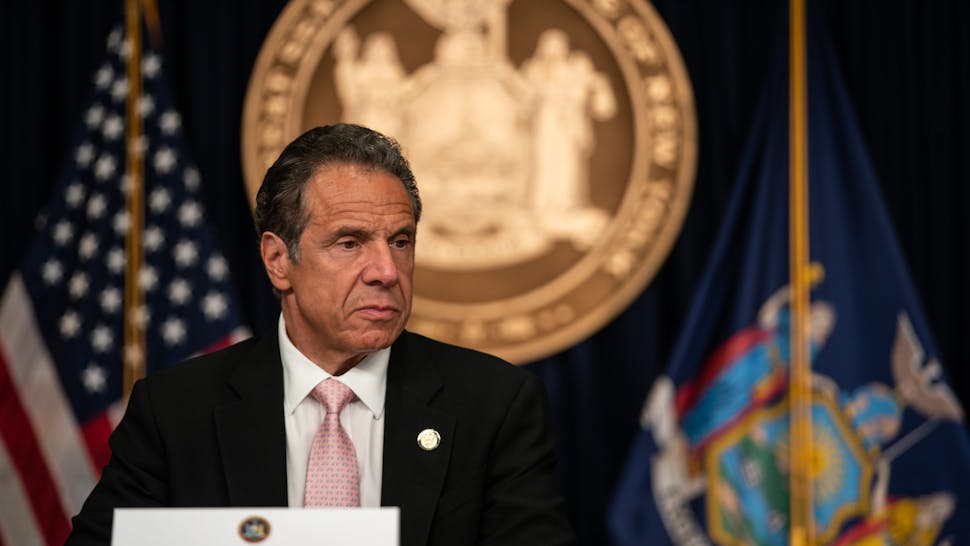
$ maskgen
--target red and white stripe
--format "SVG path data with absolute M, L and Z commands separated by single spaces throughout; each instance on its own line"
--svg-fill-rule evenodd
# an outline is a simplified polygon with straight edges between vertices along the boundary
M 87 450 L 83 431 L 79 427 L 37 326 L 30 298 L 19 274 L 14 274 L 8 283 L 0 307 L 0 446 L 4 459 L 0 464 L 0 536 L 6 544 L 61 544 L 70 530 L 69 518 L 78 511 L 96 481 L 98 474 Z
M 0 546 L 62 544 L 70 530 L 70 518 L 79 511 L 83 502 L 93 487 L 109 457 L 108 437 L 125 411 L 120 401 L 86 423 L 78 424 L 58 378 L 57 372 L 38 328 L 29 295 L 19 274 L 14 274 L 8 283 L 0 303 Z M 247 328 L 241 326 L 202 352 L 214 351 L 251 336 Z

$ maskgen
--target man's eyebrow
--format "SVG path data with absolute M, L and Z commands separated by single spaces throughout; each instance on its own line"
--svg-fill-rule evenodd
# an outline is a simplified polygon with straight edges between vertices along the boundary
M 394 232 L 391 236 L 392 238 L 404 235 L 414 238 L 416 231 L 415 226 L 410 225 L 401 228 Z
M 351 237 L 359 239 L 369 239 L 373 237 L 373 234 L 364 229 L 347 226 L 337 228 L 333 235 L 335 239 L 346 237 Z
M 368 240 L 376 236 L 373 232 L 363 228 L 348 226 L 343 226 L 336 229 L 333 233 L 333 239 L 339 239 L 345 237 L 351 237 L 362 240 Z M 406 235 L 413 238 L 416 232 L 416 227 L 409 225 L 400 228 L 392 233 L 391 237 L 397 237 L 402 235 Z

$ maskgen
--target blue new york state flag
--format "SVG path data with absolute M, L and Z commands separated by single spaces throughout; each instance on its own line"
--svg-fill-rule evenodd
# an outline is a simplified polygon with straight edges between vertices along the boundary
M 812 363 L 812 447 L 810 473 L 818 545 L 970 545 L 970 449 L 961 406 L 947 385 L 938 354 L 912 286 L 832 54 L 821 43 L 808 42 L 810 260 L 812 265 L 810 356 Z M 725 219 L 666 372 L 653 384 L 641 417 L 643 429 L 635 441 L 610 510 L 609 530 L 618 545 L 785 545 L 789 535 L 789 447 L 788 94 L 785 70 L 777 70 L 767 85 Z

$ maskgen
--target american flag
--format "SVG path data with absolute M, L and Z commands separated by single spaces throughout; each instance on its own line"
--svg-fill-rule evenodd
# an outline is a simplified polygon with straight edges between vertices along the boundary
M 129 86 L 124 65 L 132 49 L 120 30 L 113 30 L 107 41 L 107 57 L 93 78 L 94 94 L 86 107 L 77 140 L 52 199 L 38 221 L 37 236 L 25 262 L 6 285 L 0 305 L 0 542 L 8 545 L 61 544 L 70 530 L 70 517 L 78 511 L 109 457 L 107 438 L 122 413 L 124 291 L 126 266 L 125 239 L 130 222 L 125 203 L 130 184 L 125 175 L 125 107 Z M 233 295 L 227 262 L 215 247 L 215 241 L 206 224 L 198 170 L 187 160 L 179 114 L 173 109 L 162 76 L 162 58 L 147 48 L 141 59 L 143 85 L 138 107 L 145 133 L 139 144 L 145 163 L 144 259 L 137 280 L 144 293 L 144 304 L 133 317 L 145 327 L 147 372 L 228 344 L 246 335 Z

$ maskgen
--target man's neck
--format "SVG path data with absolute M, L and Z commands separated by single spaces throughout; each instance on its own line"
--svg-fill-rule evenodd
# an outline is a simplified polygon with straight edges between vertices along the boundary
M 359 352 L 351 353 L 318 346 L 308 339 L 302 339 L 299 335 L 295 335 L 286 319 L 285 311 L 281 314 L 285 334 L 290 343 L 305 357 L 328 374 L 339 377 L 357 365 L 367 356 L 370 352 Z
M 338 376 L 342 375 L 360 363 L 367 355 L 367 353 L 364 354 L 356 355 L 350 358 L 342 360 L 331 360 L 329 365 L 322 363 L 315 358 L 307 356 L 312 362 L 328 373 L 333 376 Z

